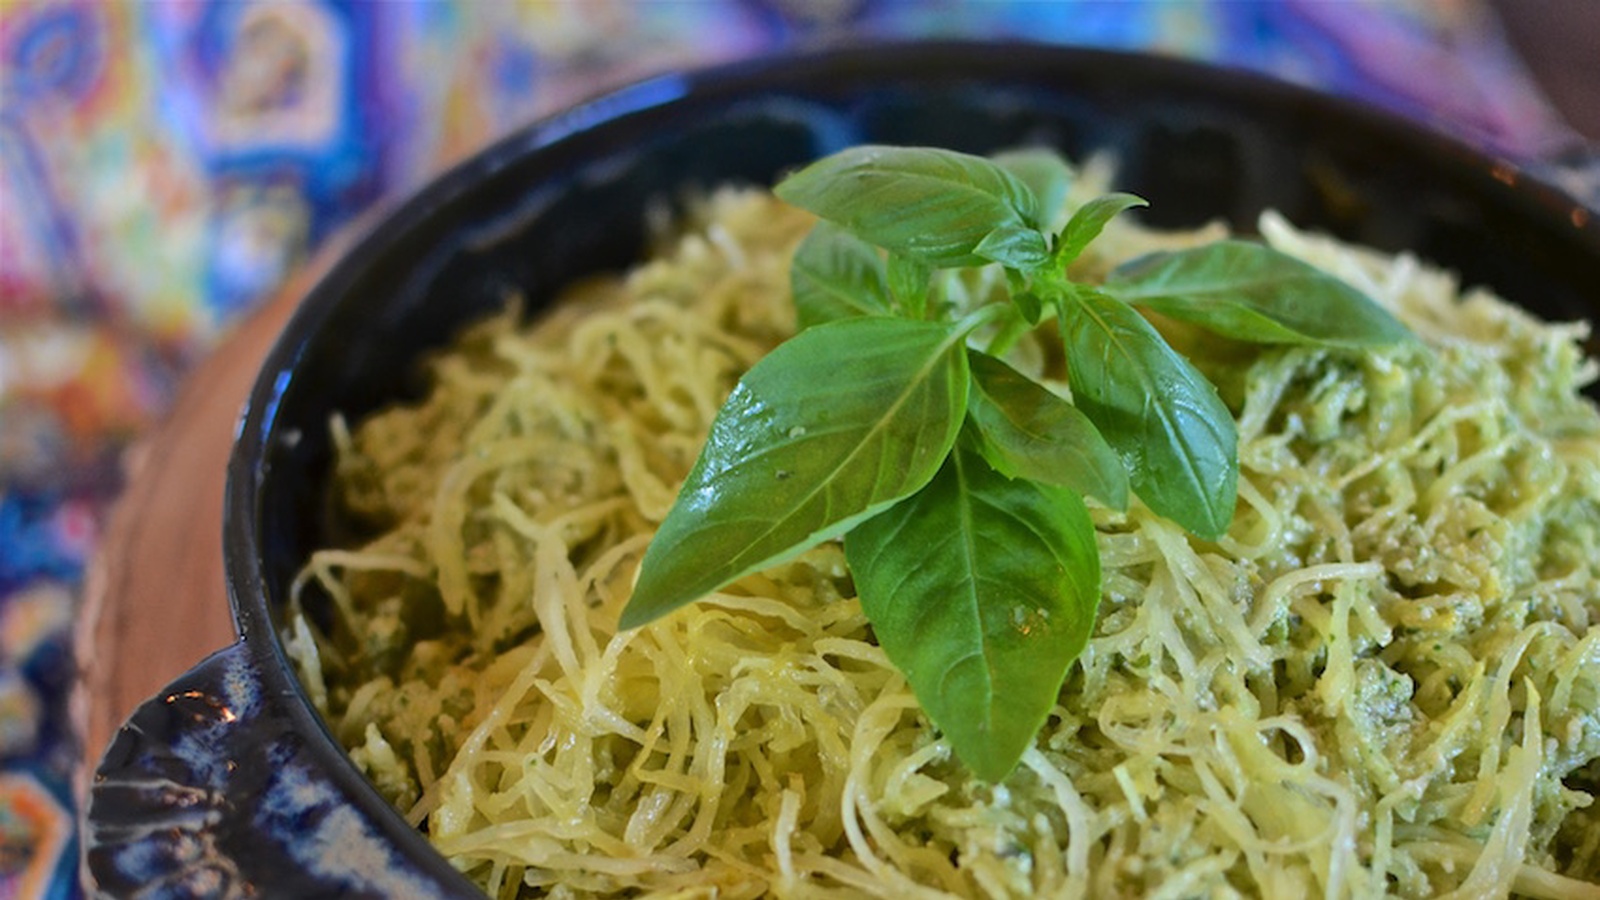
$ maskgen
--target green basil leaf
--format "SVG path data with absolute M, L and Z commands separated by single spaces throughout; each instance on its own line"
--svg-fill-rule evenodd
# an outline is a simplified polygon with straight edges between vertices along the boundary
M 1360 291 L 1316 267 L 1267 246 L 1249 241 L 1227 240 L 1179 251 L 1154 253 L 1126 263 L 1111 273 L 1103 289 L 1119 298 L 1175 319 L 1191 322 L 1228 337 L 1263 343 L 1304 343 L 1354 348 L 1397 343 L 1410 338 L 1406 327 Z
M 940 467 L 963 421 L 970 376 L 958 326 L 880 317 L 858 317 L 822 324 L 798 334 L 763 358 L 742 378 L 712 424 L 708 440 L 672 507 L 645 553 L 636 587 L 621 620 L 624 629 L 645 623 L 745 575 L 786 559 L 821 541 L 841 535 L 858 522 L 922 488 Z
M 1054 218 L 1061 215 L 1073 180 L 1073 170 L 1056 151 L 1045 148 L 1024 148 L 999 153 L 990 157 L 992 161 L 1009 172 L 1029 188 L 1037 200 L 1041 224 L 1051 225 Z
M 1030 290 L 1011 293 L 1011 298 L 1018 311 L 1029 325 L 1037 325 L 1042 318 L 1044 308 L 1042 299 L 1034 292 Z
M 1099 560 L 1093 527 L 1082 499 L 1066 489 L 1003 477 L 961 442 L 932 481 L 915 495 L 857 526 L 845 537 L 845 551 L 865 613 L 882 648 L 907 679 L 922 708 L 949 741 L 954 752 L 977 776 L 994 783 L 1004 779 L 1033 740 L 1056 701 L 1067 670 L 1091 635 L 1100 592 Z
M 1042 318 L 1044 310 L 1043 300 L 1033 289 L 1028 276 L 1019 270 L 1009 267 L 1004 268 L 1009 295 L 1017 311 L 1029 326 L 1037 325 Z
M 1003 267 L 1002 270 L 1008 289 L 1012 293 L 1018 293 L 1030 289 L 1030 280 L 1027 274 L 1012 267 Z
M 890 253 L 887 265 L 887 277 L 891 294 L 900 304 L 910 318 L 924 318 L 927 309 L 929 296 L 929 285 L 932 269 L 921 261 L 901 253 Z
M 1064 487 L 1096 497 L 1115 509 L 1125 509 L 1128 499 L 1128 478 L 1120 458 L 1081 410 L 991 355 L 968 349 L 973 388 L 969 393 L 968 416 L 974 426 L 977 447 L 992 467 L 1008 478 L 1023 478 Z
M 797 248 L 791 266 L 791 285 L 799 329 L 804 329 L 829 321 L 863 315 L 888 315 L 891 311 L 891 301 L 882 258 L 878 250 L 836 224 L 824 221 L 818 223 Z
M 1204 538 L 1215 539 L 1225 533 L 1234 513 L 1238 474 L 1236 425 L 1214 388 L 1194 366 L 1173 350 L 1141 315 L 1125 303 L 1081 286 L 1062 302 L 1061 325 L 1075 405 L 1096 425 L 1103 437 L 1122 455 L 1133 489 L 1151 509 Z
M 1111 193 L 1090 200 L 1074 212 L 1063 230 L 1056 252 L 1056 258 L 1063 266 L 1075 259 L 1103 230 L 1107 223 L 1118 214 L 1130 208 L 1148 206 L 1148 202 L 1142 198 L 1129 193 Z
M 992 261 L 1021 268 L 1034 268 L 1049 260 L 1046 239 L 1037 226 L 1038 204 L 1026 185 L 999 166 L 981 157 L 933 148 L 866 145 L 850 148 L 815 162 L 780 182 L 774 189 L 781 199 L 842 225 L 872 244 L 916 258 L 935 268 L 982 265 Z

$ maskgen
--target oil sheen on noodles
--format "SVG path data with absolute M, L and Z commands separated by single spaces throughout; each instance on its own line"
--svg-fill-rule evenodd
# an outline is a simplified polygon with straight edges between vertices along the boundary
M 1425 345 L 1373 355 L 1298 349 L 1242 349 L 1168 329 L 1217 385 L 1240 422 L 1240 508 L 1228 536 L 1203 544 L 1136 504 L 1125 514 L 1095 508 L 1106 588 L 1095 636 L 1035 746 L 1003 785 L 976 782 L 956 762 L 866 628 L 838 547 L 826 545 L 634 632 L 615 633 L 638 561 L 737 376 L 793 330 L 786 264 L 810 220 L 760 192 L 724 190 L 705 199 L 656 257 L 625 277 L 585 285 L 530 328 L 512 312 L 472 328 L 431 364 L 436 387 L 423 401 L 333 429 L 339 452 L 331 502 L 352 539 L 311 558 L 297 587 L 310 615 L 294 617 L 287 638 L 310 692 L 357 763 L 397 807 L 493 897 L 620 895 L 666 897 L 1367 897 L 1600 897 L 1600 491 L 1600 414 L 1577 393 L 1596 373 L 1577 348 L 1581 326 L 1549 326 L 1406 255 L 1390 258 L 1300 233 L 1270 214 L 1260 224 L 1267 240 L 1362 287 L 1421 336 Z M 1220 229 L 1162 237 L 1118 221 L 1080 264 L 1087 275 L 1145 250 L 1219 237 Z M 1050 374 L 1061 354 L 1031 343 L 1013 354 L 1015 365 Z M 1000 285 L 977 278 L 952 289 L 972 303 Z

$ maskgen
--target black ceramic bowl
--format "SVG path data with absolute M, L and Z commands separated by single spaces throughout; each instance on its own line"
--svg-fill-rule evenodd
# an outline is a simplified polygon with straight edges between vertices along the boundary
M 1550 318 L 1600 320 L 1600 215 L 1513 167 L 1380 113 L 1254 77 L 1162 59 L 1046 47 L 942 44 L 847 49 L 657 78 L 589 103 L 510 136 L 432 183 L 375 228 L 309 295 L 266 362 L 249 402 L 228 474 L 224 554 L 240 642 L 210 658 L 139 710 L 114 741 L 98 771 L 88 812 L 87 871 L 100 891 L 113 895 L 428 896 L 477 894 L 365 781 L 316 715 L 288 663 L 278 637 L 289 583 L 321 535 L 319 513 L 329 457 L 326 423 L 335 409 L 356 416 L 417 389 L 414 360 L 463 324 L 498 307 L 513 287 L 536 308 L 574 277 L 627 265 L 642 249 L 645 205 L 696 186 L 733 180 L 768 185 L 778 172 L 858 142 L 934 144 L 974 152 L 1042 142 L 1076 157 L 1107 149 L 1120 159 L 1119 187 L 1156 199 L 1145 220 L 1165 226 L 1190 226 L 1220 216 L 1247 230 L 1261 209 L 1274 206 L 1298 224 L 1390 250 L 1411 249 Z

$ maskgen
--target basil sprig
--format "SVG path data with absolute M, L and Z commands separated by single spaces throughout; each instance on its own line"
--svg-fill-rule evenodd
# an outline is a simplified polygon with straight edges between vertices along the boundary
M 1406 329 L 1359 291 L 1325 273 L 1262 245 L 1233 240 L 1133 260 L 1096 285 L 1072 282 L 1065 270 L 1120 212 L 1145 203 L 1133 194 L 1108 194 L 1083 204 L 1056 230 L 1071 171 L 1055 154 L 1031 149 L 985 158 L 932 148 L 861 146 L 817 161 L 776 185 L 777 195 L 823 219 L 796 251 L 790 277 L 801 331 L 746 373 L 712 424 L 708 441 L 645 555 L 621 626 L 635 627 L 828 539 L 842 538 L 858 595 L 877 639 L 961 761 L 983 780 L 1003 780 L 1036 736 L 1093 628 L 1101 587 L 1095 532 L 1083 498 L 1124 509 L 1130 492 L 1201 539 L 1219 539 L 1233 518 L 1238 474 L 1236 424 L 1212 385 L 1134 308 L 1139 306 L 1245 341 L 1364 348 L 1406 340 Z M 1052 318 L 1062 339 L 1072 400 L 1022 374 L 1000 358 L 1017 338 Z M 950 271 L 996 264 L 1004 268 L 1006 290 L 972 310 L 943 298 Z

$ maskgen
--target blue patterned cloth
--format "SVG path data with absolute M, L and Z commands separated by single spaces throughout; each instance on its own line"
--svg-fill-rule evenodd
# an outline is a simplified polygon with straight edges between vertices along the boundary
M 81 579 L 106 504 L 118 489 L 117 455 L 162 413 L 187 369 L 330 235 L 377 201 L 413 190 L 438 169 L 536 116 L 631 79 L 668 69 L 770 53 L 815 41 L 991 37 L 1153 51 L 1255 70 L 1379 104 L 1515 158 L 1530 158 L 1571 139 L 1478 1 L 1450 0 L 1416 5 L 1380 0 L 958 2 L 954 0 L 707 0 L 524 2 L 311 0 L 126 2 L 0 0 L 0 765 L 0 898 L 75 895 L 69 775 L 77 754 L 65 724 L 64 699 L 71 675 L 69 641 Z

